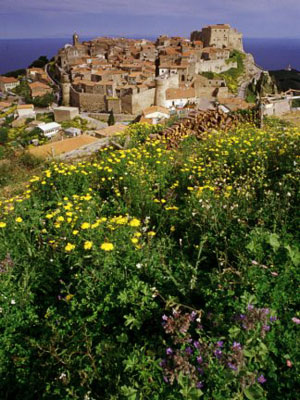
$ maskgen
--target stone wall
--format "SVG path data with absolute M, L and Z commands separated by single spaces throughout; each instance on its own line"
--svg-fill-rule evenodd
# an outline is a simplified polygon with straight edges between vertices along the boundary
M 196 63 L 196 67 L 195 70 L 197 74 L 204 72 L 208 72 L 221 73 L 226 71 L 232 68 L 237 68 L 237 62 L 226 62 L 225 60 L 221 59 L 219 60 L 210 60 L 200 61 Z
M 108 111 L 113 110 L 114 114 L 120 114 L 121 112 L 121 100 L 118 98 L 106 98 L 106 104 L 107 102 L 106 109 Z
M 132 97 L 132 109 L 131 114 L 139 114 L 143 111 L 142 110 L 153 105 L 154 105 L 155 97 L 155 88 L 147 90 L 141 93 L 133 94 Z
M 289 100 L 287 99 L 283 99 L 281 100 L 275 100 L 269 104 L 266 104 L 264 107 L 264 115 L 269 116 L 279 116 L 283 114 L 291 111 L 291 105 Z
M 122 112 L 128 114 L 135 114 L 137 115 L 142 113 L 142 110 L 153 105 L 154 105 L 155 99 L 155 93 L 156 89 L 152 87 L 152 89 L 147 90 L 140 93 L 136 93 L 131 95 L 123 96 L 121 99 L 122 108 Z
M 204 97 L 210 99 L 208 98 L 213 98 L 216 94 L 216 92 L 218 89 L 219 88 L 211 87 L 195 87 L 195 93 L 197 98 L 201 98 Z
M 107 111 L 106 108 L 105 96 L 100 94 L 79 93 L 77 92 L 72 88 L 71 87 L 70 94 L 70 100 L 71 106 L 77 107 L 82 111 L 89 111 L 94 112 Z
M 114 113 L 115 122 L 122 122 L 133 121 L 136 119 L 137 115 L 129 114 L 120 114 Z M 110 113 L 91 113 L 87 115 L 92 118 L 101 121 L 103 121 L 107 122 L 109 117 Z
M 68 121 L 74 118 L 79 115 L 79 112 L 78 108 L 71 108 L 67 109 L 67 108 L 62 107 L 60 108 L 54 108 L 54 116 L 55 122 L 59 122 Z

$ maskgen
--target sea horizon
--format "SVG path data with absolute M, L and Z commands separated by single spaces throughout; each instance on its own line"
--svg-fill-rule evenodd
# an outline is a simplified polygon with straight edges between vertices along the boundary
M 72 37 L 50 38 L 10 38 L 0 39 L 0 74 L 4 74 L 14 70 L 26 68 L 36 59 L 40 56 L 44 55 L 51 59 L 65 44 L 72 42 Z M 285 69 L 289 64 L 293 69 L 300 70 L 300 38 L 256 38 L 246 37 L 243 39 L 244 45 L 244 50 L 253 55 L 257 64 L 268 70 L 274 70 Z M 140 39 L 155 40 L 157 36 L 149 35 L 122 36 L 120 35 L 102 35 L 108 37 L 125 37 L 133 39 Z M 97 37 L 101 37 L 101 34 L 93 36 L 82 36 L 80 40 L 91 40 Z

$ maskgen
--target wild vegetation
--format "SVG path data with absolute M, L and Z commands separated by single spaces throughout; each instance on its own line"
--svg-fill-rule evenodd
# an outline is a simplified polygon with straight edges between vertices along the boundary
M 246 124 L 229 132 L 215 131 L 204 134 L 201 140 L 188 135 L 176 149 L 169 149 L 167 141 L 147 138 L 153 129 L 144 124 L 130 127 L 133 138 L 127 150 L 103 149 L 94 159 L 71 164 L 53 162 L 43 173 L 32 178 L 23 194 L 3 200 L 0 213 L 0 391 L 2 399 L 132 399 L 187 399 L 224 400 L 255 399 L 294 400 L 297 387 L 297 336 L 300 320 L 296 307 L 300 263 L 297 210 L 299 129 L 272 123 L 261 130 Z
M 229 60 L 228 58 L 227 63 L 233 62 L 237 62 L 237 68 L 231 68 L 223 73 L 205 72 L 201 74 L 209 79 L 224 79 L 228 88 L 231 92 L 236 94 L 240 83 L 240 79 L 244 73 L 245 69 L 244 64 L 245 54 L 237 50 L 233 50 L 230 55 Z
M 24 98 L 24 101 L 29 104 L 33 104 L 36 107 L 43 107 L 41 108 L 47 107 L 53 103 L 55 99 L 55 97 L 53 93 L 46 93 L 45 95 L 41 96 L 37 96 L 33 98 L 30 93 L 30 89 L 29 85 L 27 81 L 23 79 L 21 79 L 19 85 L 14 89 L 13 90 L 16 94 Z

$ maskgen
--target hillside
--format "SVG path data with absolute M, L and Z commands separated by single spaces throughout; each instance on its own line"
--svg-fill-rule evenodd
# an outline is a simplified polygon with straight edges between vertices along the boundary
M 55 399 L 60 400 L 105 399 L 156 400 L 199 399 L 212 400 L 253 399 L 294 400 L 297 382 L 297 331 L 300 320 L 296 310 L 300 260 L 297 199 L 297 152 L 299 148 L 299 130 L 270 119 L 263 131 L 247 123 L 228 130 L 207 132 L 196 138 L 191 130 L 178 140 L 159 139 L 147 125 L 137 124 L 131 128 L 131 139 L 127 149 L 104 148 L 92 159 L 71 164 L 54 162 L 39 175 L 33 176 L 23 194 L 2 201 L 0 212 L 0 378 L 0 391 L 3 399 Z
M 278 88 L 279 92 L 284 92 L 290 89 L 293 89 L 300 90 L 300 72 L 296 70 L 286 71 L 288 70 L 276 70 L 274 71 L 269 71 L 270 76 L 272 77 L 276 84 Z

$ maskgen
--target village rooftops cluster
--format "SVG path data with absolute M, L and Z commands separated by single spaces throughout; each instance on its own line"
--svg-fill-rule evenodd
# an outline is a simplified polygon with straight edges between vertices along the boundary
M 202 96 L 213 97 L 222 85 L 222 97 L 226 96 L 225 84 L 212 88 L 212 84 L 204 84 L 200 91 L 200 81 L 194 86 L 195 79 L 203 72 L 213 72 L 220 73 L 237 66 L 236 62 L 230 60 L 230 55 L 233 49 L 243 51 L 242 40 L 242 35 L 226 24 L 209 26 L 191 34 L 191 38 L 159 36 L 155 42 L 143 39 L 139 40 L 124 38 L 114 38 L 102 37 L 89 41 L 80 42 L 79 36 L 74 34 L 72 44 L 67 44 L 60 50 L 55 58 L 56 64 L 56 72 L 63 83 L 63 104 L 79 107 L 82 111 L 105 112 L 112 110 L 116 113 L 141 114 L 144 109 L 154 105 L 169 108 L 183 107 L 187 102 L 197 103 L 197 99 Z

